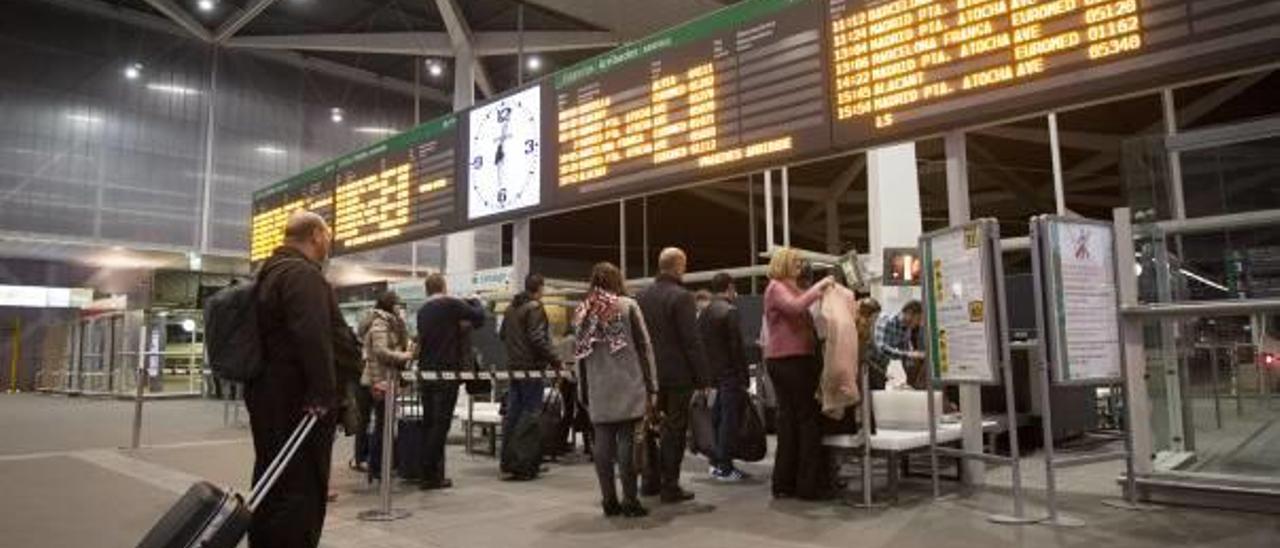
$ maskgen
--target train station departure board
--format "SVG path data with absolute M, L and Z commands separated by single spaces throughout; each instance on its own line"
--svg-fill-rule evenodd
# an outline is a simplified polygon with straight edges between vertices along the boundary
M 753 1 L 654 36 L 561 71 L 552 78 L 556 94 L 557 186 L 562 201 L 575 202 L 694 182 L 717 174 L 825 151 L 830 147 L 828 106 L 825 91 L 827 77 L 822 55 L 823 30 L 813 23 L 821 16 L 820 3 L 804 0 Z
M 260 192 L 254 196 L 254 214 L 251 226 L 251 262 L 265 258 L 282 242 L 284 223 L 293 211 L 305 208 L 316 212 L 328 221 L 334 232 L 334 254 L 341 254 L 432 236 L 453 227 L 457 211 L 455 190 L 456 170 L 455 150 L 457 117 L 451 114 L 382 142 L 329 162 Z
M 580 62 L 523 87 L 317 167 L 254 194 L 251 257 L 260 261 L 281 241 L 284 222 L 294 209 L 311 208 L 330 220 L 336 233 L 335 252 L 343 253 L 444 234 L 461 229 L 656 192 L 971 127 L 1135 92 L 1152 92 L 1166 85 L 1274 62 L 1280 58 L 1280 0 L 743 0 L 690 22 Z
M 1275 29 L 1280 3 L 1263 0 L 828 0 L 836 145 L 855 145 L 896 140 L 964 125 L 991 121 L 990 117 L 1019 115 L 1077 100 L 1103 96 L 1149 86 L 1172 73 L 1189 73 L 1187 61 L 1199 57 L 1202 68 L 1214 65 L 1203 57 L 1248 47 L 1248 41 L 1268 38 L 1241 33 L 1270 25 L 1273 44 L 1280 36 Z

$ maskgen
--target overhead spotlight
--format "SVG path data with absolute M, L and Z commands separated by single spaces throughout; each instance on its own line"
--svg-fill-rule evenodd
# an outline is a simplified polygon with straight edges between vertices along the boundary
M 210 12 L 215 8 L 216 4 L 214 0 L 198 0 L 197 6 L 200 11 L 206 12 Z
M 335 107 L 331 109 L 331 119 L 333 123 L 339 123 L 343 122 L 344 118 L 344 110 L 341 108 Z
M 123 72 L 126 79 L 134 80 L 140 77 L 143 67 L 142 63 L 132 63 L 127 65 Z
M 537 56 L 530 56 L 527 60 L 526 64 L 528 69 L 535 71 L 540 69 L 542 65 L 541 59 Z
M 288 152 L 284 149 L 270 145 L 261 145 L 263 146 L 258 146 L 255 150 L 261 154 L 272 155 L 282 155 Z
M 432 59 L 427 61 L 428 71 L 431 76 L 436 77 L 443 75 L 443 67 L 441 62 L 437 60 Z

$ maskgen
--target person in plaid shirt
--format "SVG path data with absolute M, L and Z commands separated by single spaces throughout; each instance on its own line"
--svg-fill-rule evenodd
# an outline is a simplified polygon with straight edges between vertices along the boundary
M 868 362 L 875 367 L 870 374 L 870 382 L 873 389 L 883 389 L 885 384 L 885 375 L 889 362 L 894 359 L 901 360 L 909 382 L 913 387 L 922 388 L 924 384 L 924 378 L 922 365 L 925 355 L 918 349 L 923 317 L 921 302 L 913 300 L 905 304 L 898 314 L 881 316 L 875 325 L 872 355 Z

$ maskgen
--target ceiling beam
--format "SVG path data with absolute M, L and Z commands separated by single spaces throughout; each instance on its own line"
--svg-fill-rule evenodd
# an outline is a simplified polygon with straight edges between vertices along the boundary
M 257 56 L 282 62 L 352 82 L 374 86 L 410 97 L 414 96 L 414 83 L 380 75 L 370 71 L 323 59 L 305 56 L 296 52 L 255 50 L 251 53 Z M 421 98 L 444 105 L 452 106 L 452 97 L 439 90 L 425 85 L 418 88 Z
M 207 42 L 212 41 L 212 36 L 206 27 L 177 5 L 171 0 L 145 0 L 146 3 L 166 17 L 186 30 L 201 40 Z
M 709 202 L 745 215 L 749 215 L 750 211 L 748 204 L 731 196 L 727 196 L 722 192 L 708 188 L 695 188 L 690 190 L 691 194 Z M 791 226 L 793 233 L 805 236 L 812 239 L 820 241 L 825 240 L 825 234 L 809 228 L 793 224 Z M 781 223 L 780 219 L 775 219 L 776 223 Z
M 611 48 L 621 43 L 612 32 L 586 31 L 524 31 L 523 36 L 523 49 L 525 53 L 543 53 L 548 52 Z M 519 32 L 478 32 L 473 35 L 473 46 L 478 56 L 515 55 L 519 51 L 521 38 Z
M 1193 123 L 1270 75 L 1271 71 L 1262 71 L 1244 76 L 1212 92 L 1197 99 L 1178 112 L 1179 120 L 1183 125 Z M 1075 178 L 1092 175 L 1119 162 L 1121 158 L 1114 149 L 1108 153 L 1100 153 L 1073 166 L 1068 174 L 1064 169 L 1064 179 L 1068 182 Z M 1139 135 L 1164 134 L 1164 120 L 1149 125 L 1137 133 Z
M 255 0 L 234 18 L 225 22 L 217 31 L 214 37 L 214 41 L 218 43 L 223 43 L 236 34 L 240 30 L 273 4 L 277 0 Z
M 454 52 L 451 36 L 447 33 L 422 31 L 418 32 L 333 33 L 321 33 L 290 35 L 262 35 L 231 37 L 225 40 L 225 45 L 232 48 L 285 49 L 304 51 L 319 51 L 447 57 L 453 56 Z M 524 53 L 539 53 L 613 47 L 619 43 L 609 33 L 590 31 L 525 32 Z M 519 37 L 513 32 L 481 32 L 475 34 L 473 47 L 477 56 L 513 55 L 517 53 Z
M 358 53 L 448 57 L 453 55 L 454 51 L 448 34 L 436 32 L 385 32 L 381 33 L 324 33 L 297 35 L 242 36 L 229 39 L 225 45 L 232 48 L 241 48 L 310 51 L 326 51 Z
M 813 222 L 826 211 L 825 201 L 838 201 L 848 190 L 859 175 L 865 171 L 866 165 L 866 155 L 857 155 L 849 166 L 835 178 L 822 199 L 807 210 L 800 218 L 800 224 L 808 224 Z
M 990 163 L 976 166 L 989 172 L 993 172 L 997 176 L 992 178 L 996 183 L 1005 188 L 1014 200 L 1027 200 L 1036 211 L 1045 212 L 1056 212 L 1057 208 L 1054 198 L 1039 190 L 1033 185 L 1024 180 L 1016 173 L 1010 169 L 984 147 L 975 143 L 969 143 L 968 148 Z M 970 178 L 974 178 L 971 173 Z
M 433 0 L 445 24 L 455 55 L 460 51 L 466 50 L 475 53 L 475 42 L 469 25 L 465 18 L 461 9 L 455 0 Z M 494 89 L 480 60 L 476 55 L 470 55 L 474 60 L 474 72 L 476 84 L 482 94 L 487 97 L 494 95 Z
M 1124 136 L 1103 133 L 1068 130 L 1059 130 L 1059 140 L 1061 145 L 1070 148 L 1103 152 L 1117 150 Z M 996 126 L 976 130 L 972 133 L 1018 141 L 1046 144 L 1050 142 L 1049 130 L 1012 126 Z

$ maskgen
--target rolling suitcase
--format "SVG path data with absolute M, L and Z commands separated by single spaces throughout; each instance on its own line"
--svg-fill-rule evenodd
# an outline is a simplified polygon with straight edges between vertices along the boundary
M 318 420 L 309 414 L 296 428 L 280 452 L 270 464 L 259 481 L 252 489 L 247 501 L 238 493 L 220 488 L 208 482 L 199 482 L 192 486 L 151 529 L 139 544 L 137 548 L 235 548 L 248 531 L 252 513 L 282 473 Z

